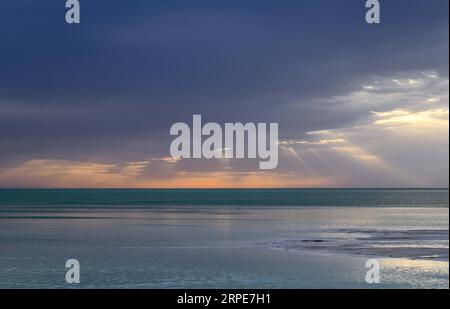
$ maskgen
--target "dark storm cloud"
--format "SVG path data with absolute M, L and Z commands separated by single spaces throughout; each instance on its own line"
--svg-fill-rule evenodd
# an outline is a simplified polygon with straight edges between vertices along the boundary
M 52 157 L 71 159 L 86 156 L 126 158 L 142 155 L 165 155 L 168 149 L 170 125 L 178 121 L 190 121 L 193 113 L 201 113 L 206 121 L 279 121 L 282 138 L 295 138 L 311 130 L 337 128 L 360 118 L 367 109 L 336 109 L 319 99 L 355 91 L 372 75 L 384 76 L 409 71 L 433 71 L 448 77 L 448 0 L 382 1 L 382 24 L 369 26 L 364 19 L 365 9 L 363 0 L 275 1 L 99 1 L 81 1 L 81 25 L 66 25 L 64 19 L 65 9 L 63 0 L 3 0 L 0 6 L 0 141 L 3 145 L 0 160 L 15 158 Z

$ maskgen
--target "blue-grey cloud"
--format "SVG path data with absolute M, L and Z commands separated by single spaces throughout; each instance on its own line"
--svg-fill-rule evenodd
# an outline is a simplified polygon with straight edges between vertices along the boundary
M 365 9 L 363 0 L 273 1 L 182 1 L 178 0 L 132 1 L 81 1 L 82 18 L 81 25 L 66 25 L 64 1 L 52 0 L 3 0 L 0 5 L 0 142 L 2 146 L 0 161 L 5 165 L 38 158 L 68 160 L 96 160 L 114 162 L 138 160 L 144 157 L 167 155 L 170 138 L 168 131 L 171 124 L 178 121 L 189 121 L 194 113 L 201 113 L 206 120 L 219 122 L 232 121 L 264 121 L 279 122 L 283 139 L 304 139 L 310 131 L 347 127 L 367 116 L 374 107 L 368 104 L 348 105 L 330 98 L 346 98 L 376 77 L 414 76 L 420 72 L 432 72 L 444 80 L 448 79 L 448 0 L 382 1 L 382 24 L 369 26 L 364 19 Z M 390 102 L 389 108 L 394 109 L 406 102 Z M 205 171 L 209 167 L 197 167 Z

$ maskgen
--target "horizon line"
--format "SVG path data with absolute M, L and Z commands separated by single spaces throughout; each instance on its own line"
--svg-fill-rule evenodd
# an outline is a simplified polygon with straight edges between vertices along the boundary
M 12 187 L 10 188 L 6 187 L 4 188 L 0 187 L 0 190 L 351 190 L 398 190 L 431 190 L 429 189 L 438 190 L 449 190 L 449 187 L 269 187 L 247 187 L 242 188 L 236 187 L 220 187 L 214 188 L 208 187 L 202 188 L 198 187 L 182 188 L 169 187 L 142 188 L 138 187 L 134 188 L 129 188 L 125 187 L 121 188 L 113 188 L 109 187 L 99 188 L 77 187 L 79 188 L 71 187 L 66 188 L 62 187 Z

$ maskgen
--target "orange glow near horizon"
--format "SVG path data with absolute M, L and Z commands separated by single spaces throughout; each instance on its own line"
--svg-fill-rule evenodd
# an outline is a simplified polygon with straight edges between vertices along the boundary
M 236 172 L 230 171 L 208 172 L 177 172 L 169 178 L 161 179 L 152 179 L 151 176 L 145 177 L 139 176 L 139 169 L 141 165 L 132 164 L 120 169 L 116 166 L 110 164 L 90 163 L 56 160 L 32 160 L 13 168 L 3 170 L 0 174 L 0 187 L 25 187 L 48 188 L 274 188 L 297 187 L 318 187 L 330 185 L 326 180 L 319 178 L 301 178 L 297 175 L 272 172 Z M 15 179 L 21 179 L 21 185 L 14 185 Z

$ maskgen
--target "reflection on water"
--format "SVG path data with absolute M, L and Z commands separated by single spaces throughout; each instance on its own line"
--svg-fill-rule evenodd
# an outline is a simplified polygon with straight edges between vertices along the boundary
M 399 286 L 403 285 L 408 287 L 421 288 L 449 288 L 448 279 L 449 281 L 449 265 L 448 261 L 417 260 L 405 259 L 381 259 L 381 274 L 383 282 L 396 282 Z
M 3 207 L 0 216 L 0 287 L 7 288 L 64 287 L 65 261 L 70 258 L 78 258 L 82 270 L 80 287 L 109 288 L 319 288 L 433 287 L 448 288 L 448 208 L 432 208 L 316 207 L 312 208 L 292 207 L 205 207 L 185 206 L 181 207 L 136 209 L 119 208 L 109 209 L 67 207 L 53 208 Z M 382 259 L 382 283 L 376 286 L 365 283 L 365 262 L 373 254 L 360 248 L 373 247 L 373 241 L 378 244 L 376 256 L 382 258 L 407 243 L 413 248 L 446 248 L 447 261 L 436 261 L 432 256 L 416 261 L 404 258 Z

